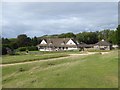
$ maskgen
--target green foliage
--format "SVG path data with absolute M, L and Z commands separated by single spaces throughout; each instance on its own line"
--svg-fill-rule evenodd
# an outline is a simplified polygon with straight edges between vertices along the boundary
M 31 40 L 28 36 L 27 38 L 27 35 L 23 34 L 19 35 L 18 35 L 17 39 L 17 43 L 19 47 L 21 47 L 30 46 L 31 44 Z
M 32 51 L 37 51 L 39 49 L 35 46 L 30 46 L 26 47 L 19 47 L 18 50 L 21 51 L 27 51 L 25 50 Z
M 18 50 L 21 51 L 26 51 L 28 49 L 25 47 L 19 47 Z
M 2 55 L 3 55 L 7 54 L 7 50 L 5 46 L 2 46 Z
M 10 40 L 6 38 L 2 38 L 2 44 L 9 44 L 10 42 Z
M 4 64 L 17 63 L 23 62 L 34 61 L 42 60 L 54 58 L 64 57 L 69 56 L 67 54 L 57 53 L 54 53 L 50 54 L 43 54 L 35 55 L 37 54 L 32 55 L 34 54 L 21 55 L 17 55 L 11 56 L 9 55 L 3 56 L 2 63 Z
M 37 38 L 38 37 L 34 37 L 34 39 L 33 37 L 31 41 L 33 42 L 31 44 L 34 46 L 36 46 L 39 42 Z
M 26 50 L 33 51 L 37 51 L 39 49 L 35 46 L 30 46 L 26 48 L 28 49 Z
M 81 33 L 80 33 L 76 35 L 78 42 L 84 42 L 88 44 L 93 44 L 98 42 L 98 38 L 97 33 L 93 32 L 83 32 Z
M 5 48 L 7 47 L 13 50 L 19 48 L 21 52 L 22 51 L 25 51 L 27 49 L 31 51 L 32 50 L 37 50 L 37 48 L 32 46 L 35 46 L 41 42 L 42 38 L 56 38 L 54 37 L 61 38 L 76 38 L 74 39 L 78 40 L 79 44 L 81 42 L 83 42 L 87 44 L 94 44 L 103 39 L 104 39 L 109 42 L 113 44 L 118 44 L 120 47 L 120 36 L 119 38 L 120 30 L 120 26 L 119 24 L 116 30 L 108 30 L 110 29 L 104 30 L 93 32 L 83 32 L 76 34 L 70 32 L 68 33 L 57 34 L 51 35 L 45 35 L 41 37 L 36 37 L 36 36 L 33 38 L 28 37 L 26 34 L 22 34 L 17 36 L 17 38 L 13 38 L 9 39 L 5 38 L 2 38 L 2 45 L 4 46 L 2 50 L 5 52 Z
M 11 53 L 7 50 L 7 48 L 12 51 L 13 50 L 10 46 L 10 44 L 3 44 L 2 47 L 2 55 L 9 54 Z
M 59 35 L 57 34 L 53 34 L 55 35 L 44 35 L 40 37 L 41 38 L 58 38 Z M 39 39 L 39 38 L 38 38 L 38 39 Z
M 8 45 L 13 49 L 17 49 L 18 47 L 18 46 L 17 42 L 12 42 Z
M 2 69 L 2 87 L 5 88 L 20 88 L 18 87 L 27 88 L 110 88 L 112 89 L 110 90 L 115 90 L 111 88 L 119 88 L 118 87 L 118 51 L 113 51 L 103 55 L 99 54 L 91 55 L 85 56 L 87 55 L 79 56 L 71 56 L 67 58 L 61 59 L 52 60 L 37 62 L 26 64 L 21 64 L 9 66 L 4 66 Z M 17 57 L 10 56 L 12 57 L 11 61 L 12 60 L 16 59 L 16 61 L 25 59 L 26 54 L 25 56 Z M 34 56 L 29 56 L 29 58 L 32 58 Z
M 119 46 L 120 49 L 120 35 L 119 37 L 120 33 L 120 25 L 118 25 L 116 33 L 117 43 Z
M 75 34 L 71 33 L 64 33 L 57 36 L 60 38 L 75 38 L 77 36 Z

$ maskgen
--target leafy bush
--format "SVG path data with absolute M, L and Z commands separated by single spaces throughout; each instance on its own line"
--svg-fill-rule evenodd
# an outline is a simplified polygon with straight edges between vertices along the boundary
M 21 47 L 17 49 L 20 51 L 28 51 L 26 50 L 31 51 L 37 51 L 39 49 L 35 46 L 31 46 L 27 47 Z
M 2 55 L 8 54 L 7 53 L 7 49 L 4 47 L 2 47 Z
M 11 50 L 12 50 L 8 44 L 2 44 L 4 45 L 0 45 L 0 47 L 2 50 L 2 55 L 8 54 L 10 49 Z
M 25 47 L 19 47 L 18 50 L 21 51 L 26 51 L 28 49 Z
M 30 46 L 26 48 L 28 49 L 26 50 L 33 51 L 37 51 L 39 49 L 35 46 Z

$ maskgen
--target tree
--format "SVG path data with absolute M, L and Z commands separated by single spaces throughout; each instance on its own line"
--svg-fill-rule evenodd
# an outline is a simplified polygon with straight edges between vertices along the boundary
M 65 34 L 66 38 L 75 38 L 77 36 L 75 34 L 71 33 L 67 33 Z
M 76 35 L 70 32 L 71 33 L 64 33 L 57 36 L 60 38 L 76 38 Z
M 77 39 L 79 43 L 82 42 L 84 42 L 84 35 L 82 33 L 78 33 L 77 35 L 76 33 L 76 39 Z
M 28 38 L 26 34 L 20 34 L 22 35 L 18 35 L 17 39 L 17 43 L 19 47 L 21 47 L 30 46 L 31 44 L 31 39 L 29 37 Z
M 116 30 L 109 30 L 107 41 L 113 44 L 117 44 L 116 35 Z
M 2 44 L 2 55 L 4 55 L 8 53 L 8 49 L 11 50 L 12 50 L 9 44 Z
M 38 40 L 36 36 L 33 38 L 32 39 L 32 45 L 35 46 L 38 44 Z
M 17 49 L 18 47 L 18 46 L 17 42 L 12 42 L 8 45 L 13 49 Z
M 2 55 L 3 55 L 7 54 L 7 50 L 6 47 L 2 46 Z
M 78 34 L 77 33 L 76 37 L 79 43 L 82 42 L 84 42 L 88 44 L 93 44 L 97 42 L 98 42 L 98 40 L 97 33 L 95 32 L 83 32 Z
M 120 32 L 120 25 L 118 25 L 116 33 L 116 37 L 117 43 L 120 49 L 120 36 L 119 38 Z
M 10 42 L 11 41 L 7 38 L 2 38 L 2 44 L 9 44 Z

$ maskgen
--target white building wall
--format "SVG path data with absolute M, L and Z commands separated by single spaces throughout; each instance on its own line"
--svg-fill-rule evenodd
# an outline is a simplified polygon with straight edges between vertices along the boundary
M 40 44 L 47 44 L 45 40 L 42 40 Z
M 79 48 L 71 48 L 73 47 L 69 48 L 69 46 L 67 50 L 77 50 Z
M 98 45 L 97 45 L 93 47 L 95 48 L 94 49 L 100 50 L 98 49 L 100 49 Z
M 118 48 L 118 45 L 112 45 L 113 48 Z
M 94 45 L 94 49 L 99 50 L 103 48 L 106 50 L 110 50 L 110 46 L 100 46 L 96 45 L 95 47 Z
M 72 39 L 71 39 L 65 44 L 68 45 L 76 45 Z
M 52 49 L 48 48 L 46 49 L 39 49 L 39 51 L 52 51 Z
M 55 51 L 53 50 L 58 51 L 60 49 L 58 48 L 54 49 L 48 48 L 42 48 L 38 47 L 39 51 Z M 76 45 L 76 43 L 73 43 L 75 42 L 71 39 L 65 44 L 68 45 Z M 65 47 L 64 50 L 77 50 L 79 48 L 75 47 L 69 47 L 66 49 Z M 42 40 L 40 44 L 46 44 L 48 43 L 44 40 Z M 62 49 L 61 48 L 61 50 L 62 50 Z

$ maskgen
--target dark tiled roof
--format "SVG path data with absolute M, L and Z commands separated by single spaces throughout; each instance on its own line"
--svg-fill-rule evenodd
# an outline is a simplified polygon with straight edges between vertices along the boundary
M 42 40 L 45 40 L 47 44 L 39 44 L 39 46 L 51 46 L 62 47 L 60 46 L 67 47 L 76 47 L 78 45 L 77 44 L 76 40 L 72 39 L 73 38 L 45 38 Z M 76 45 L 66 45 L 66 44 L 70 39 L 74 40 L 73 41 Z
M 82 42 L 80 42 L 78 46 L 79 47 L 86 47 L 88 45 L 86 43 Z
M 83 42 L 80 42 L 78 46 L 79 47 L 93 47 L 95 45 L 93 44 L 87 44 Z
M 94 45 L 106 46 L 108 46 L 112 44 L 104 40 L 102 40 L 100 41 Z

